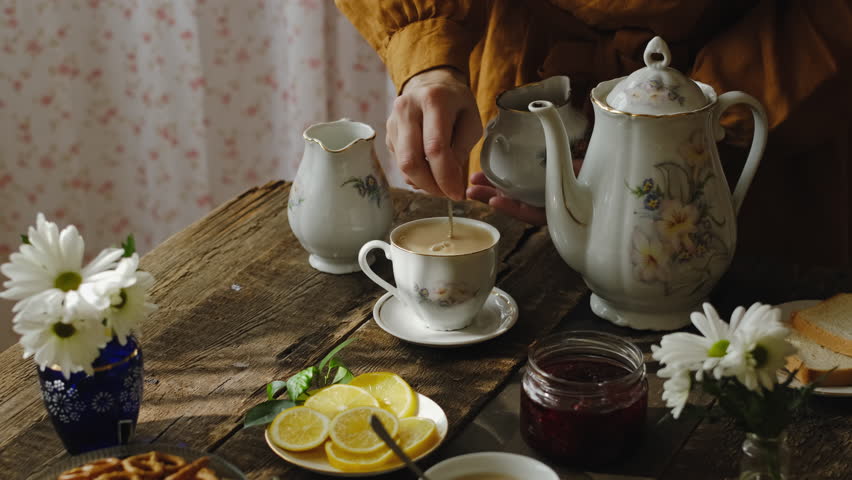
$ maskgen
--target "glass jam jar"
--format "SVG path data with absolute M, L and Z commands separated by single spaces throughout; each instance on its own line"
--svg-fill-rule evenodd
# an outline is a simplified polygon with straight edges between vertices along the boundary
M 523 375 L 520 411 L 520 425 L 522 437 L 535 450 L 561 463 L 579 466 L 602 465 L 617 459 L 639 443 L 646 418 L 648 387 L 643 355 L 634 344 L 614 335 L 591 331 L 571 331 L 551 335 L 537 341 L 530 347 L 528 364 Z

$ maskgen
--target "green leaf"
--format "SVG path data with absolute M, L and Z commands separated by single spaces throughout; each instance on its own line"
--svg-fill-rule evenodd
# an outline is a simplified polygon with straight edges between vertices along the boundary
M 243 428 L 246 428 L 258 425 L 264 425 L 271 422 L 277 414 L 286 409 L 296 405 L 288 400 L 269 400 L 253 407 L 247 412 L 244 419 Z
M 356 339 L 354 337 L 346 340 L 337 346 L 328 353 L 320 362 L 317 367 L 321 372 L 326 365 L 326 364 L 334 358 L 337 353 L 353 341 Z
M 136 252 L 135 241 L 133 234 L 129 234 L 125 242 L 120 245 L 124 250 L 123 257 L 130 257 Z
M 320 372 L 316 367 L 308 367 L 291 377 L 286 381 L 286 385 L 289 397 L 294 402 L 298 401 L 299 397 L 309 389 L 315 376 Z
M 30 241 L 27 235 L 23 234 L 20 235 L 20 236 L 22 244 L 30 244 Z
M 332 382 L 334 384 L 343 383 L 345 384 L 350 382 L 354 377 L 351 371 L 350 371 L 344 366 L 339 366 L 337 370 L 336 374 Z
M 283 388 L 287 387 L 287 383 L 284 381 L 274 381 L 267 384 L 267 396 L 268 400 L 273 400 L 278 392 Z

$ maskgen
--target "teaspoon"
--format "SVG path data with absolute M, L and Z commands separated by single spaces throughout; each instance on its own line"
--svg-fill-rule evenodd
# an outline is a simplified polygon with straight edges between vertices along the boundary
M 400 447 L 393 439 L 386 430 L 377 416 L 371 415 L 370 420 L 370 424 L 373 430 L 381 439 L 406 465 L 409 469 L 417 475 L 419 479 L 426 480 L 430 480 L 424 473 Z

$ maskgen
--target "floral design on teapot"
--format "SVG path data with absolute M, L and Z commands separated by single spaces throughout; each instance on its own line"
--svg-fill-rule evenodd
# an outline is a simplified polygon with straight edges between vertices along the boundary
M 631 239 L 631 259 L 635 276 L 644 283 L 661 283 L 667 296 L 684 287 L 676 284 L 679 279 L 690 278 L 684 284 L 696 289 L 714 277 L 711 267 L 715 261 L 723 261 L 729 257 L 730 248 L 717 232 L 718 228 L 725 225 L 725 219 L 720 220 L 715 217 L 705 195 L 705 187 L 715 176 L 711 167 L 710 154 L 701 131 L 695 131 L 677 149 L 678 160 L 659 162 L 654 165 L 660 177 L 648 177 L 634 187 L 626 183 L 628 190 L 641 201 L 641 207 L 634 212 L 645 220 L 635 226 Z
M 679 91 L 681 85 L 667 85 L 659 78 L 652 78 L 647 81 L 639 84 L 625 92 L 636 102 L 644 104 L 657 104 L 663 101 L 668 101 L 675 102 L 682 106 L 685 102 L 685 98 Z
M 360 196 L 376 203 L 377 207 L 381 207 L 381 200 L 388 197 L 388 187 L 378 180 L 376 176 L 371 173 L 362 178 L 353 176 L 342 183 L 341 187 L 348 185 L 352 185 L 357 191 Z
M 479 289 L 476 289 L 465 283 L 453 282 L 429 288 L 415 284 L 415 292 L 420 303 L 430 303 L 442 307 L 450 307 L 464 303 L 472 299 L 479 293 Z

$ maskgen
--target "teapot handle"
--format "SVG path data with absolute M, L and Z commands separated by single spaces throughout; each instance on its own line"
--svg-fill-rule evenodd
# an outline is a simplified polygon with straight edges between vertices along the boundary
M 768 123 L 766 114 L 762 106 L 754 97 L 739 91 L 732 91 L 719 95 L 717 106 L 715 110 L 713 127 L 716 139 L 718 142 L 724 137 L 724 131 L 719 123 L 722 113 L 733 105 L 743 103 L 751 109 L 754 119 L 754 130 L 752 143 L 742 172 L 733 192 L 733 206 L 737 215 L 755 174 L 763 154 L 767 140 Z
M 499 189 L 505 193 L 511 191 L 512 185 L 497 176 L 490 167 L 492 149 L 496 143 L 501 150 L 508 153 L 510 149 L 510 143 L 503 134 L 490 132 L 484 140 L 480 155 L 480 166 L 487 179 Z

